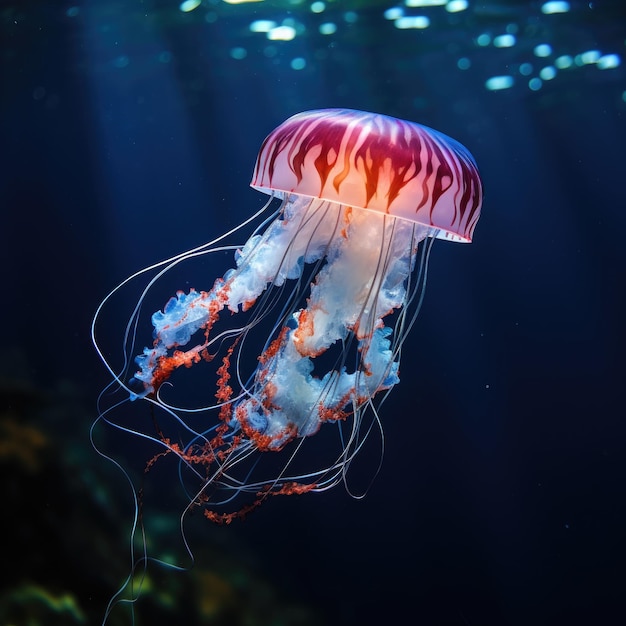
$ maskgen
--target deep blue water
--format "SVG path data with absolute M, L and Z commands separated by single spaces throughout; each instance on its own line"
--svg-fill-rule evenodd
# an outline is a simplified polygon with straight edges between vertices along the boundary
M 461 141 L 475 155 L 486 191 L 473 244 L 434 243 L 424 308 L 403 353 L 401 380 L 381 412 L 385 436 L 384 465 L 364 500 L 352 500 L 340 486 L 330 493 L 273 499 L 243 522 L 219 527 L 195 516 L 188 530 L 196 559 L 194 588 L 180 584 L 182 574 L 154 571 L 173 601 L 156 595 L 136 607 L 136 623 L 244 623 L 244 613 L 260 623 L 344 625 L 399 622 L 408 612 L 413 623 L 431 625 L 622 624 L 626 574 L 626 431 L 624 406 L 626 290 L 626 157 L 625 23 L 617 2 L 571 3 L 568 13 L 544 14 L 539 3 L 472 2 L 458 14 L 439 6 L 403 9 L 403 16 L 429 16 L 428 28 L 401 28 L 385 11 L 402 6 L 381 2 L 240 4 L 208 2 L 185 14 L 175 2 L 4 3 L 0 11 L 1 96 L 0 147 L 0 244 L 4 298 L 2 309 L 2 499 L 10 530 L 4 532 L 0 618 L 25 625 L 27 616 L 47 607 L 37 623 L 80 623 L 49 600 L 69 595 L 88 623 L 99 623 L 108 600 L 127 572 L 131 493 L 120 472 L 93 451 L 89 438 L 99 391 L 110 381 L 91 344 L 90 323 L 97 305 L 109 290 L 134 271 L 215 237 L 259 210 L 266 198 L 247 186 L 262 138 L 287 117 L 308 108 L 345 107 L 375 111 L 429 125 Z M 127 467 L 143 467 L 142 444 L 103 429 L 99 441 Z M 148 473 L 153 497 L 167 512 L 178 485 L 166 471 Z M 156 527 L 158 551 L 165 545 L 184 564 L 179 529 Z M 271 20 L 283 29 L 286 42 L 249 29 L 255 20 Z M 206 288 L 233 263 L 230 254 L 207 266 Z M 114 323 L 103 331 L 103 342 L 116 354 L 122 342 Z M 495 76 L 512 77 L 512 87 L 493 91 L 485 83 Z M 144 404 L 130 405 L 129 419 L 150 420 Z M 203 597 L 210 597 L 221 610 L 200 618 Z M 368 472 L 378 459 L 369 449 L 356 471 Z M 38 446 L 30 426 L 44 435 L 46 445 Z M 110 623 L 129 623 L 123 609 Z

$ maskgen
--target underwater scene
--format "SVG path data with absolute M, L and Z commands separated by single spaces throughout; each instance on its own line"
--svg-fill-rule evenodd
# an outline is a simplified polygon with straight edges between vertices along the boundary
M 0 348 L 0 491 L 3 524 L 0 626 L 78 625 L 347 626 L 408 623 L 429 626 L 622 625 L 626 580 L 626 243 L 626 15 L 621 1 L 385 0 L 11 0 L 0 3 L 0 237 L 3 339 Z

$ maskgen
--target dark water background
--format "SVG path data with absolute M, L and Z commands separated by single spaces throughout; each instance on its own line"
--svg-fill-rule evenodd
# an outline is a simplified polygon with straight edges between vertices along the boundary
M 623 56 L 626 33 L 620 2 L 572 3 L 568 15 L 542 15 L 539 3 L 471 2 L 468 11 L 450 15 L 440 7 L 404 12 L 432 16 L 429 30 L 401 30 L 382 15 L 391 2 L 336 2 L 317 15 L 306 4 L 268 3 L 233 6 L 209 2 L 184 15 L 174 2 L 22 2 L 1 4 L 0 245 L 3 289 L 1 359 L 2 562 L 0 616 L 3 624 L 100 623 L 106 602 L 127 573 L 131 495 L 120 473 L 92 450 L 89 438 L 97 394 L 109 380 L 90 343 L 89 328 L 96 305 L 113 286 L 137 269 L 215 237 L 260 208 L 265 198 L 248 187 L 256 151 L 271 128 L 298 111 L 332 106 L 371 110 L 428 124 L 468 145 L 479 165 L 487 194 L 472 246 L 438 243 L 433 250 L 425 307 L 403 354 L 402 379 L 382 411 L 386 442 L 384 466 L 366 498 L 355 502 L 340 487 L 331 493 L 273 500 L 242 523 L 219 528 L 198 517 L 190 520 L 188 532 L 197 561 L 190 573 L 150 570 L 151 587 L 136 608 L 136 624 L 392 624 L 400 621 L 428 625 L 623 624 L 626 583 L 626 427 L 625 423 L 626 213 L 626 77 L 623 66 L 602 71 L 594 63 L 565 70 L 533 92 L 527 82 L 557 56 L 593 50 Z M 171 552 L 180 564 L 189 564 L 172 520 L 155 530 L 157 555 Z M 260 18 L 297 25 L 293 41 L 271 41 L 248 26 Z M 107 447 L 131 465 L 137 452 L 131 440 L 101 433 Z M 505 49 L 475 44 L 478 35 L 516 32 L 517 45 Z M 164 472 L 151 475 L 165 510 L 177 486 Z M 484 88 L 489 76 L 514 75 L 512 88 L 495 92 Z M 338 24 L 335 34 L 320 36 L 317 26 L 326 21 Z M 553 46 L 547 61 L 532 52 L 542 42 Z M 124 609 L 110 623 L 131 623 Z M 518 73 L 523 62 L 534 66 L 529 77 Z M 206 284 L 232 263 L 227 257 Z M 471 60 L 469 70 L 457 69 L 460 58 Z M 304 69 L 292 69 L 292 59 L 304 59 Z M 120 337 L 104 336 L 113 351 Z

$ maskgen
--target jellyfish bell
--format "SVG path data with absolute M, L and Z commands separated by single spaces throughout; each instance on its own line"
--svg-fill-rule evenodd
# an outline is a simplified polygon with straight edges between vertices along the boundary
M 224 237 L 136 273 L 109 294 L 95 316 L 92 333 L 98 350 L 121 393 L 134 400 L 146 400 L 176 422 L 176 439 L 157 427 L 154 432 L 132 431 L 159 444 L 162 455 L 177 455 L 182 469 L 198 481 L 189 506 L 201 506 L 209 520 L 228 522 L 247 513 L 271 495 L 324 491 L 344 480 L 347 469 L 372 429 L 380 427 L 378 410 L 389 392 L 398 381 L 402 345 L 415 321 L 423 298 L 430 245 L 437 238 L 470 243 L 482 206 L 482 186 L 475 161 L 467 149 L 454 140 L 428 127 L 382 115 L 345 109 L 327 109 L 303 112 L 286 120 L 264 140 L 256 162 L 251 186 L 282 201 L 272 218 L 256 214 L 261 223 L 243 245 L 226 245 Z M 189 259 L 222 250 L 234 250 L 235 265 L 208 289 L 179 292 L 151 317 L 154 342 L 135 358 L 136 368 L 130 367 L 142 302 L 169 270 Z M 108 300 L 129 282 L 136 280 L 152 271 L 126 326 L 124 366 L 116 369 L 107 362 L 96 338 L 95 326 Z M 169 398 L 175 371 L 183 368 L 207 367 L 204 385 L 213 386 L 211 405 L 194 408 L 175 406 Z M 337 448 L 318 466 L 303 470 L 295 462 L 304 446 L 321 428 L 338 428 Z M 259 474 L 258 459 L 263 453 L 285 455 L 267 474 Z M 247 350 L 270 319 L 253 359 Z M 103 408 L 102 414 L 108 421 L 114 405 Z M 235 502 L 244 494 L 251 496 L 242 505 Z
M 257 159 L 251 186 L 263 192 L 285 197 L 292 193 L 386 214 L 430 227 L 432 236 L 460 242 L 470 242 L 479 217 L 482 200 L 482 186 L 475 161 L 467 149 L 458 142 L 431 128 L 380 114 L 344 109 L 323 109 L 296 114 L 275 129 L 264 141 Z

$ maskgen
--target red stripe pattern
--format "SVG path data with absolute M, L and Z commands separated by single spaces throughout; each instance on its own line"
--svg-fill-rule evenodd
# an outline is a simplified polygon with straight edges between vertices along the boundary
M 359 208 L 377 211 L 439 229 L 437 237 L 470 243 L 482 204 L 482 184 L 476 164 L 470 152 L 458 142 L 437 131 L 422 125 L 379 114 L 347 109 L 323 109 L 304 112 L 293 116 L 276 128 L 264 141 L 258 156 L 251 185 L 258 190 L 283 197 L 290 194 L 298 194 Z

